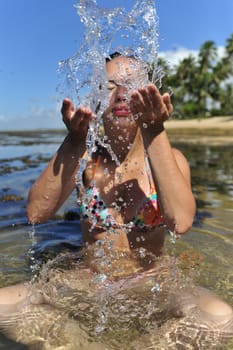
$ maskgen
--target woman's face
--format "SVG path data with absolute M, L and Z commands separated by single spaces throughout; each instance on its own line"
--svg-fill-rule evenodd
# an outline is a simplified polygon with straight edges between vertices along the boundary
M 108 113 L 114 117 L 120 119 L 122 118 L 127 119 L 132 119 L 132 116 L 129 105 L 130 97 L 131 92 L 136 89 L 140 86 L 145 85 L 145 80 L 147 75 L 145 69 L 140 62 L 133 58 L 120 56 L 113 59 L 106 64 L 107 75 L 108 81 L 107 89 L 109 90 L 109 106 Z

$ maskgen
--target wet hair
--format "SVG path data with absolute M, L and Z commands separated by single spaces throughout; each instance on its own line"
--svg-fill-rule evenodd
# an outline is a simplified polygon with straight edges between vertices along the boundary
M 117 51 L 111 54 L 107 57 L 105 59 L 106 62 L 108 62 L 117 57 L 121 56 L 123 55 L 119 52 Z
M 119 57 L 123 56 L 121 57 L 125 57 L 129 58 L 137 60 L 135 59 L 137 58 L 133 55 L 126 55 L 119 53 L 121 52 L 116 51 L 115 52 L 111 54 L 107 57 L 105 59 L 106 63 L 114 59 L 115 58 Z

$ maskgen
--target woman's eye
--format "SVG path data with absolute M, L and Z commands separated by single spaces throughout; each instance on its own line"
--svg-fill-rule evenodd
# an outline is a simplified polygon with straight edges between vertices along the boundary
M 114 89 L 115 87 L 116 89 L 116 85 L 111 83 L 112 84 L 107 84 L 107 89 L 110 91 Z

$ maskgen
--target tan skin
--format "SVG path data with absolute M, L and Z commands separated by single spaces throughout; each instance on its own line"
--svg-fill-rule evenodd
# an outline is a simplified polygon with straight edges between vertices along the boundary
M 103 116 L 105 131 L 112 149 L 120 161 L 119 167 L 107 154 L 101 158 L 96 174 L 97 186 L 113 217 L 120 223 L 127 223 L 132 219 L 145 196 L 149 195 L 149 182 L 145 167 L 144 150 L 147 149 L 153 177 L 159 196 L 161 210 L 167 226 L 170 230 L 176 229 L 177 234 L 183 234 L 191 227 L 195 211 L 195 203 L 191 189 L 190 180 L 190 171 L 187 161 L 179 151 L 171 147 L 163 124 L 172 114 L 173 108 L 168 93 L 161 96 L 157 88 L 151 84 L 132 92 L 130 97 L 126 98 L 127 89 L 124 85 L 126 80 L 134 79 L 138 73 L 137 63 L 132 69 L 132 61 L 125 57 L 118 57 L 107 63 L 108 88 L 110 92 L 110 103 L 108 109 Z M 62 110 L 63 120 L 69 132 L 66 139 L 45 170 L 33 186 L 30 192 L 27 210 L 30 222 L 43 222 L 53 215 L 72 191 L 75 185 L 75 175 L 78 169 L 78 159 L 85 153 L 85 140 L 90 120 L 94 117 L 92 111 L 87 108 L 81 107 L 75 109 L 71 101 L 67 99 L 63 102 Z M 160 228 L 154 228 L 151 232 L 147 232 L 140 244 L 136 238 L 143 233 L 133 232 L 127 236 L 124 232 L 119 232 L 119 235 L 110 237 L 114 242 L 115 249 L 130 250 L 142 245 L 154 253 L 159 254 L 163 245 L 165 230 Z M 99 226 L 90 233 L 88 222 L 82 224 L 84 241 L 91 243 L 106 236 L 106 232 Z M 96 159 L 89 163 L 84 177 L 86 186 L 90 183 L 93 177 L 93 169 Z M 120 197 L 125 204 L 119 213 L 111 209 L 111 203 Z M 139 113 L 141 117 L 134 121 L 131 116 Z M 129 184 L 133 183 L 133 190 L 129 191 Z M 107 167 L 109 176 L 103 176 Z M 148 128 L 142 127 L 147 122 Z
M 110 102 L 108 110 L 103 115 L 105 133 L 108 137 L 108 141 L 120 162 L 118 167 L 107 153 L 102 155 L 96 173 L 96 184 L 106 204 L 110 206 L 111 215 L 120 223 L 128 223 L 136 213 L 140 204 L 149 192 L 149 183 L 147 174 L 145 169 L 144 150 L 147 151 L 154 182 L 159 196 L 159 202 L 166 226 L 171 230 L 176 229 L 177 234 L 182 235 L 191 227 L 195 211 L 195 203 L 191 189 L 189 166 L 184 156 L 178 150 L 171 147 L 164 125 L 165 121 L 171 116 L 173 108 L 168 94 L 161 95 L 156 87 L 151 84 L 131 92 L 130 97 L 126 96 L 127 90 L 125 79 L 134 79 L 138 73 L 137 68 L 133 69 L 130 60 L 125 57 L 118 57 L 107 63 L 106 67 L 109 83 Z M 73 104 L 70 100 L 64 99 L 62 109 L 63 120 L 68 130 L 68 134 L 61 146 L 30 190 L 27 208 L 28 218 L 31 223 L 41 223 L 52 217 L 67 198 L 75 187 L 75 176 L 78 170 L 79 159 L 84 156 L 86 149 L 85 141 L 90 120 L 95 117 L 90 109 L 83 107 L 75 109 Z M 155 228 L 145 233 L 132 232 L 126 236 L 124 231 L 119 230 L 119 235 L 106 236 L 114 242 L 113 247 L 117 250 L 128 252 L 143 246 L 149 251 L 159 255 L 162 250 L 165 233 L 164 228 Z M 0 312 L 6 315 L 27 301 L 28 285 L 18 285 L 0 289 Z M 225 317 L 232 317 L 232 310 L 230 306 L 213 296 L 204 297 L 200 296 L 197 301 L 201 309 L 212 315 L 221 315 Z M 90 247 L 96 240 L 106 238 L 105 229 L 99 225 L 90 233 L 88 223 L 84 222 L 82 224 L 84 242 L 88 242 Z M 91 182 L 96 159 L 91 159 L 88 164 L 84 177 L 84 182 L 86 186 Z M 110 204 L 114 201 L 119 201 L 119 197 L 123 199 L 124 205 L 119 212 L 113 210 Z M 135 121 L 131 116 L 139 113 L 140 117 Z M 109 176 L 104 175 L 107 167 Z M 148 127 L 144 127 L 145 122 Z

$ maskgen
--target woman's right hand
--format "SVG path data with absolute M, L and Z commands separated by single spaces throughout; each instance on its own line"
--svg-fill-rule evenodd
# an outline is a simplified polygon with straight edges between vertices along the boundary
M 62 115 L 64 124 L 65 124 L 69 132 L 69 136 L 72 143 L 76 145 L 81 143 L 85 143 L 90 121 L 94 116 L 92 111 L 88 108 L 81 106 L 76 109 L 75 108 L 71 100 L 67 99 L 64 99 L 63 102 L 61 110 Z

